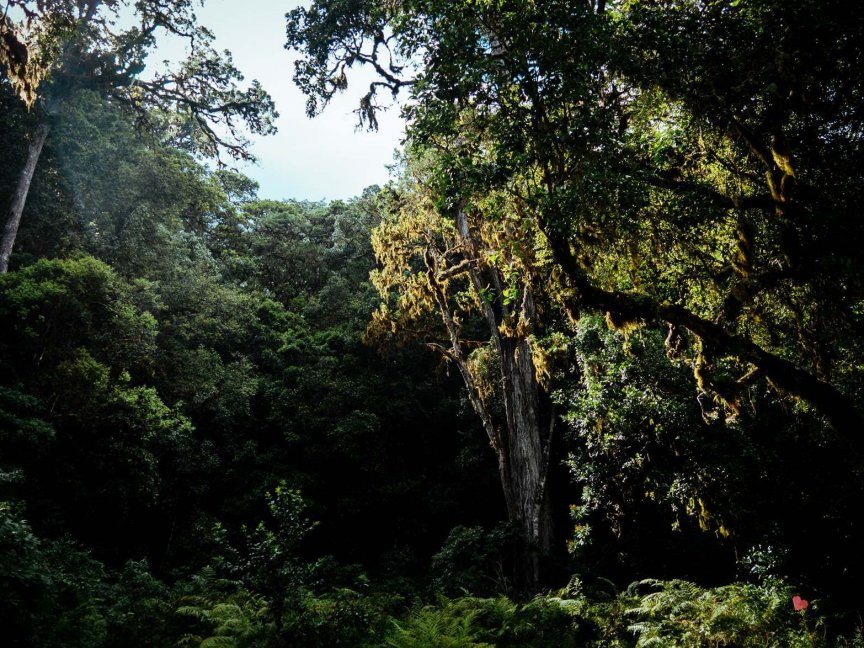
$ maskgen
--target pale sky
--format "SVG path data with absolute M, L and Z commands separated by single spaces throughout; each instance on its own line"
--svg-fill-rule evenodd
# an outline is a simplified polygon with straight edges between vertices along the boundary
M 380 115 L 378 132 L 355 131 L 356 117 L 353 112 L 371 78 L 371 73 L 356 68 L 349 76 L 349 90 L 335 99 L 319 117 L 310 120 L 305 113 L 305 98 L 292 82 L 294 54 L 285 50 L 285 12 L 301 3 L 291 0 L 205 0 L 204 5 L 196 9 L 199 22 L 213 31 L 216 38 L 214 45 L 217 50 L 227 49 L 232 52 L 235 64 L 248 80 L 258 79 L 273 98 L 280 116 L 277 122 L 278 132 L 275 136 L 253 138 L 253 152 L 259 161 L 257 165 L 243 165 L 238 170 L 259 181 L 261 198 L 283 199 L 288 198 L 313 200 L 347 198 L 360 194 L 368 185 L 385 183 L 388 178 L 387 165 L 393 163 L 393 153 L 404 133 L 397 106 Z M 150 66 L 177 55 L 177 44 L 163 41 L 148 59 Z

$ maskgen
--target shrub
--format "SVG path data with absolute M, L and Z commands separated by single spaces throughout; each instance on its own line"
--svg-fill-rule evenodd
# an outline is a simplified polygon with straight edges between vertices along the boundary
M 507 566 L 507 555 L 512 555 L 518 536 L 517 530 L 511 526 L 503 525 L 487 531 L 481 527 L 470 527 L 458 526 L 452 529 L 444 545 L 432 558 L 431 571 L 433 576 L 432 585 L 436 592 L 450 596 L 455 596 L 469 592 L 480 595 L 493 595 L 505 593 L 509 588 L 509 583 L 505 575 L 508 571 Z

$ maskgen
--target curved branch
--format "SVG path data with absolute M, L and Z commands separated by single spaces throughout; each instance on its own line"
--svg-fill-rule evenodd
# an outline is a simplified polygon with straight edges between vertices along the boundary
M 864 450 L 864 440 L 861 433 L 864 428 L 864 418 L 850 399 L 836 388 L 797 366 L 793 362 L 768 351 L 746 338 L 726 331 L 721 325 L 700 317 L 680 305 L 657 302 L 644 295 L 604 290 L 592 284 L 581 269 L 564 236 L 543 223 L 543 229 L 552 249 L 555 260 L 564 270 L 571 282 L 572 294 L 565 299 L 564 307 L 576 318 L 581 307 L 586 307 L 610 313 L 615 321 L 648 323 L 662 321 L 688 330 L 716 350 L 751 364 L 775 386 L 810 403 L 827 418 L 831 425 L 847 439 L 857 452 Z

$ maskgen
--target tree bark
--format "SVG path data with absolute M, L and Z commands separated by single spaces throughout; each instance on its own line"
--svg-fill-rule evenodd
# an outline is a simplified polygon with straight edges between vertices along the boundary
M 20 174 L 16 188 L 12 198 L 0 245 L 0 273 L 6 273 L 19 227 L 26 200 L 37 164 L 50 128 L 48 124 L 42 123 L 37 128 L 29 145 L 26 163 Z
M 553 534 L 546 487 L 549 462 L 549 446 L 551 439 L 543 435 L 544 425 L 541 404 L 541 389 L 537 379 L 530 342 L 525 335 L 502 332 L 502 325 L 509 312 L 502 298 L 502 282 L 497 270 L 489 268 L 489 278 L 497 293 L 494 304 L 484 303 L 484 311 L 492 339 L 499 356 L 506 423 L 498 433 L 499 472 L 508 507 L 508 518 L 521 529 L 523 546 L 519 553 L 516 567 L 517 587 L 525 591 L 536 591 L 541 579 L 540 557 L 552 549 Z M 468 274 L 479 295 L 484 286 L 480 273 L 478 257 L 465 212 L 461 210 L 457 215 L 457 228 L 460 240 L 470 260 Z M 535 308 L 530 286 L 526 281 L 522 289 L 519 315 L 530 323 L 535 319 Z
M 459 249 L 463 259 L 447 268 L 446 254 L 430 243 L 424 258 L 429 283 L 449 338 L 449 345 L 435 344 L 458 368 L 465 384 L 472 407 L 479 417 L 497 459 L 499 476 L 509 521 L 521 531 L 515 556 L 514 585 L 522 593 L 536 593 L 542 578 L 542 556 L 549 554 L 553 546 L 553 528 L 546 485 L 550 461 L 549 454 L 554 417 L 551 407 L 547 407 L 537 377 L 529 335 L 536 316 L 530 281 L 524 280 L 521 286 L 521 297 L 516 304 L 507 304 L 503 297 L 504 279 L 495 267 L 484 267 L 472 236 L 467 215 L 462 210 L 456 215 Z M 500 392 L 504 406 L 504 420 L 496 419 L 470 369 L 468 355 L 463 351 L 459 328 L 441 281 L 463 274 L 467 276 L 479 296 L 491 285 L 495 293 L 494 300 L 482 302 L 483 315 L 488 327 L 490 339 L 500 363 Z M 512 327 L 513 320 L 519 320 L 518 326 Z
M 537 382 L 530 344 L 526 339 L 502 338 L 500 342 L 501 352 L 501 367 L 508 436 L 507 445 L 510 488 L 512 499 L 511 521 L 517 522 L 522 530 L 527 544 L 521 556 L 521 564 L 517 566 L 523 586 L 529 591 L 535 590 L 541 579 L 540 557 L 549 553 L 552 547 L 552 528 L 546 488 L 548 445 L 549 439 L 542 439 L 540 388 Z

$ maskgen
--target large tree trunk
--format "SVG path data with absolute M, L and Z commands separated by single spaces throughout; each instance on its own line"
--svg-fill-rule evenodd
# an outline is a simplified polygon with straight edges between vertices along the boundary
M 0 273 L 7 272 L 9 262 L 13 249 L 30 186 L 41 153 L 50 128 L 48 124 L 43 123 L 38 126 L 28 147 L 28 153 L 26 163 L 20 174 L 16 188 L 12 198 L 0 245 Z
M 552 550 L 553 532 L 546 488 L 549 463 L 549 453 L 553 420 L 551 411 L 545 412 L 541 405 L 541 388 L 538 382 L 530 343 L 525 333 L 511 335 L 502 331 L 502 325 L 506 317 L 515 315 L 533 325 L 536 315 L 530 283 L 522 285 L 521 298 L 515 312 L 510 312 L 502 300 L 503 281 L 497 269 L 488 268 L 488 277 L 498 296 L 493 303 L 485 303 L 484 310 L 492 340 L 499 356 L 506 421 L 497 434 L 499 469 L 510 521 L 516 523 L 522 532 L 522 545 L 516 566 L 517 588 L 535 592 L 541 580 L 541 557 Z M 478 258 L 466 214 L 462 210 L 456 217 L 460 241 L 470 258 Z M 478 294 L 483 288 L 483 280 L 476 264 L 468 272 Z
M 546 487 L 548 468 L 549 437 L 544 439 L 540 400 L 540 387 L 537 381 L 530 343 L 525 339 L 501 337 L 500 342 L 502 379 L 507 422 L 507 461 L 509 469 L 502 479 L 508 479 L 511 496 L 510 520 L 520 525 L 526 543 L 517 566 L 518 585 L 529 591 L 536 591 L 541 579 L 541 557 L 552 550 L 552 528 Z
M 529 337 L 536 315 L 530 281 L 522 282 L 518 304 L 506 304 L 503 298 L 503 277 L 495 267 L 483 267 L 473 241 L 466 214 L 460 211 L 457 215 L 460 253 L 465 258 L 455 266 L 443 267 L 440 251 L 430 247 L 425 258 L 428 279 L 450 339 L 450 346 L 434 345 L 456 364 L 465 383 L 471 405 L 480 418 L 498 462 L 499 475 L 509 520 L 522 531 L 514 571 L 516 588 L 523 593 L 535 593 L 541 581 L 541 558 L 551 551 L 553 544 L 553 531 L 547 493 L 547 478 L 550 462 L 549 454 L 554 417 L 538 381 Z M 478 294 L 491 284 L 496 296 L 491 302 L 483 301 L 483 312 L 489 329 L 490 339 L 500 362 L 500 392 L 503 398 L 505 413 L 504 421 L 497 421 L 469 367 L 468 355 L 463 349 L 459 329 L 440 279 L 466 273 Z M 515 331 L 503 324 L 516 318 L 521 323 Z

